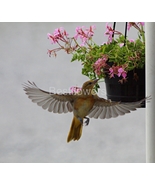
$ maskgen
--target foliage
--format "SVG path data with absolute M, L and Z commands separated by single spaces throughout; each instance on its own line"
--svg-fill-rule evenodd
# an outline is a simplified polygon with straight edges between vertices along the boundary
M 59 28 L 55 30 L 53 34 L 48 34 L 48 37 L 53 45 L 58 43 L 59 47 L 48 51 L 49 55 L 53 55 L 56 56 L 59 50 L 64 50 L 68 54 L 72 54 L 71 62 L 76 61 L 80 61 L 83 66 L 82 70 L 82 74 L 87 76 L 91 79 L 97 79 L 95 78 L 103 79 L 107 74 L 111 78 L 115 77 L 115 75 L 122 78 L 121 83 L 125 82 L 127 78 L 127 73 L 132 70 L 136 68 L 143 68 L 145 64 L 145 33 L 143 29 L 145 23 L 141 22 L 136 23 L 134 22 L 128 22 L 128 31 L 133 26 L 138 32 L 138 36 L 136 40 L 130 40 L 124 36 L 121 32 L 114 30 L 110 25 L 106 24 L 106 29 L 105 36 L 108 36 L 108 42 L 103 44 L 97 45 L 92 39 L 94 34 L 95 26 L 90 26 L 89 28 L 81 27 L 76 27 L 76 33 L 74 37 L 69 37 L 67 31 L 63 28 Z M 114 35 L 118 35 L 118 37 L 114 39 Z

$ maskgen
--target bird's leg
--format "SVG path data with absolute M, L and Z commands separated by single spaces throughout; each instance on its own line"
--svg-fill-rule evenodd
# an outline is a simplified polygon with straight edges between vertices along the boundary
M 85 124 L 85 126 L 88 126 L 90 119 L 87 117 L 83 117 L 86 119 Z M 83 119 L 79 117 L 78 118 L 82 125 L 83 125 Z
M 78 118 L 82 125 L 83 125 L 83 119 L 79 117 Z
M 86 119 L 85 123 L 87 127 L 89 124 L 90 119 L 87 117 L 83 117 Z

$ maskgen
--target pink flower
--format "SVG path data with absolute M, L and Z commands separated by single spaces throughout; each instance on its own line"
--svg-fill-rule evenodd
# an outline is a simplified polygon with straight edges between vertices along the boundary
M 73 52 L 78 46 L 78 44 L 74 42 L 71 42 L 75 39 L 68 37 L 68 32 L 67 34 L 66 30 L 62 27 L 55 29 L 53 33 L 53 34 L 48 33 L 47 36 L 49 40 L 50 38 L 51 44 L 53 44 L 57 43 L 59 46 L 60 47 L 50 50 L 48 50 L 48 52 L 49 56 L 54 55 L 52 56 L 56 56 L 56 52 L 60 51 L 58 50 L 63 50 L 68 53 L 68 54 Z
M 56 51 L 57 53 L 60 49 L 61 51 L 61 48 L 55 48 L 57 49 L 50 50 L 48 49 L 47 53 L 49 56 L 50 58 L 51 56 L 52 54 L 55 58 L 57 56 Z
M 124 43 L 120 43 L 119 45 L 120 47 L 124 46 Z
M 121 77 L 122 76 L 124 80 L 126 78 L 127 74 L 127 73 L 122 66 L 113 66 L 110 68 L 109 69 L 110 78 L 114 77 L 114 75 L 118 75 L 116 76 Z
M 108 35 L 108 39 L 111 44 L 112 40 L 112 36 L 114 32 L 114 31 L 111 26 L 110 24 L 109 26 L 107 22 L 106 24 L 106 30 L 105 35 Z
M 112 67 L 110 69 L 109 67 L 110 74 L 110 78 L 114 77 L 114 72 L 113 74 L 114 71 Z
M 118 75 L 117 73 L 118 77 L 123 76 L 121 77 L 126 78 L 127 74 L 126 70 L 125 72 L 124 69 L 122 67 L 118 69 Z
M 138 24 L 141 24 L 139 25 L 144 26 L 145 23 L 143 22 L 138 22 Z
M 121 33 L 121 32 L 114 30 L 113 29 L 110 24 L 109 26 L 107 22 L 106 24 L 106 29 L 107 29 L 105 33 L 105 35 L 108 35 L 108 43 L 111 43 L 113 38 L 113 34 L 120 35 Z
M 110 71 L 109 75 L 110 73 L 110 78 L 115 77 L 113 76 L 118 74 L 118 68 L 120 67 L 116 66 L 111 66 L 113 67 L 109 68 L 109 73 Z
M 110 43 L 107 42 L 103 42 L 102 45 L 106 45 Z
M 128 41 L 133 42 L 134 42 L 134 39 L 131 39 Z
M 54 44 L 59 42 L 60 41 L 66 42 L 68 38 L 68 32 L 67 34 L 66 30 L 63 30 L 65 29 L 61 27 L 56 29 L 55 30 L 53 33 L 53 34 L 48 33 L 47 36 L 49 40 L 50 38 L 51 43 Z
M 70 90 L 72 94 L 77 93 L 79 93 L 82 89 L 83 88 L 73 86 L 73 87 L 70 88 Z
M 82 43 L 82 45 L 85 45 L 88 40 L 91 39 L 94 34 L 94 32 L 95 26 L 93 25 L 94 26 L 90 26 L 90 28 L 86 28 L 85 30 L 84 26 L 80 27 L 77 27 L 76 29 L 76 33 L 74 37 L 77 41 L 78 37 L 81 39 Z
M 106 62 L 108 59 L 109 58 L 105 55 L 103 55 L 103 57 L 98 59 L 94 64 L 93 66 L 96 74 L 99 75 L 102 73 L 101 70 L 101 69 L 107 65 Z
M 57 40 L 54 36 L 49 33 L 47 35 L 48 39 L 52 42 L 50 43 L 53 44 L 57 43 Z
M 128 22 L 127 28 L 129 31 L 132 26 L 136 28 L 136 29 L 140 31 L 140 29 L 138 25 L 139 24 L 143 26 L 144 26 L 144 22 L 137 22 L 139 23 L 133 22 Z
M 67 34 L 66 29 L 65 31 L 63 27 L 61 27 L 56 29 L 55 29 L 54 33 L 54 37 L 59 38 L 63 38 L 64 36 L 68 36 L 68 32 Z
M 129 29 L 133 26 L 132 25 L 129 21 L 127 25 L 127 30 L 131 30 Z

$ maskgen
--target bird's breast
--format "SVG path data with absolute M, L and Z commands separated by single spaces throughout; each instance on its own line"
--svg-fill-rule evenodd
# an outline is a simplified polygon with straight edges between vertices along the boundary
M 74 114 L 75 116 L 83 118 L 83 117 L 87 116 L 89 112 L 92 108 L 94 104 L 95 100 L 94 100 L 93 96 L 88 96 L 90 97 L 80 97 L 76 99 L 73 105 L 74 110 Z

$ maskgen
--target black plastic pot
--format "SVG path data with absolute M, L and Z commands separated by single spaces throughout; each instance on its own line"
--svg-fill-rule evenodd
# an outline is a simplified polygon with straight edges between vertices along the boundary
M 130 102 L 132 102 L 140 100 L 144 98 L 145 98 L 145 68 L 143 69 L 137 69 L 133 71 L 129 71 L 127 74 L 127 82 L 123 83 L 123 84 L 118 81 L 122 78 L 116 76 L 113 78 L 109 78 L 108 74 L 105 79 L 106 89 L 107 94 L 107 98 L 112 100 L 113 101 Z M 142 106 L 145 107 L 145 106 L 146 105 Z

